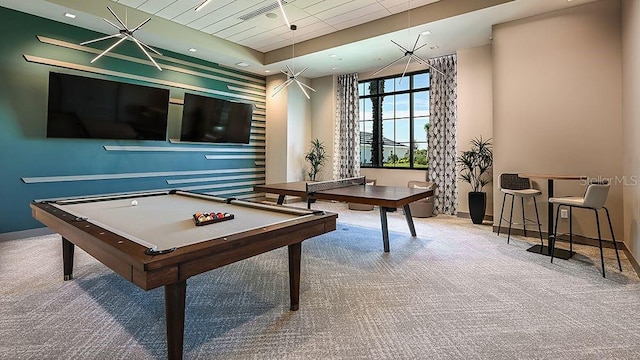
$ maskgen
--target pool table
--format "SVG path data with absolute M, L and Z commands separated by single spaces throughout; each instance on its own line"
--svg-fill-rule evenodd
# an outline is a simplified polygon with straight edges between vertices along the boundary
M 92 256 L 126 279 L 146 291 L 164 285 L 168 359 L 181 359 L 183 352 L 186 282 L 189 277 L 288 245 L 290 300 L 290 310 L 297 310 L 299 305 L 301 243 L 306 239 L 335 230 L 337 214 L 231 199 L 226 199 L 184 191 L 168 191 L 135 193 L 77 198 L 33 201 L 31 205 L 33 217 L 62 236 L 64 280 L 72 280 L 74 247 L 78 246 Z M 193 215 L 199 212 L 226 213 L 233 216 L 223 220 L 198 226 Z

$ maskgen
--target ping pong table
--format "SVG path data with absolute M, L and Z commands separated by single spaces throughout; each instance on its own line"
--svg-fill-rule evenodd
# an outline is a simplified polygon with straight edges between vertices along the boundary
M 412 236 L 416 236 L 416 233 L 409 205 L 413 202 L 433 195 L 433 190 L 402 187 L 367 185 L 365 176 L 345 179 L 316 182 L 299 181 L 261 185 L 254 186 L 254 192 L 278 194 L 278 204 L 283 204 L 286 196 L 296 196 L 306 200 L 308 209 L 316 199 L 375 205 L 379 207 L 383 238 L 384 252 L 389 252 L 389 241 L 387 217 L 387 212 L 395 212 L 398 208 L 403 207 L 407 223 Z

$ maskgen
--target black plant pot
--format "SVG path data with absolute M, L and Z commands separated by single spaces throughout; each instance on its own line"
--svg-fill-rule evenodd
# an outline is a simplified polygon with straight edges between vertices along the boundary
M 468 205 L 471 219 L 474 224 L 482 224 L 486 211 L 486 202 L 487 204 L 486 196 L 486 192 L 468 192 Z

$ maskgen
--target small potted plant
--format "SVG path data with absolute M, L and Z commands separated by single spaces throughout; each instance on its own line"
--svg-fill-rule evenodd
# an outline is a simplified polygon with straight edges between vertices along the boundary
M 323 143 L 316 138 L 311 143 L 311 147 L 309 152 L 305 154 L 305 158 L 309 163 L 309 170 L 307 173 L 311 181 L 315 181 L 317 175 L 321 170 L 327 158 L 326 151 Z
M 460 180 L 469 183 L 472 189 L 468 194 L 468 203 L 470 216 L 474 224 L 481 224 L 484 218 L 486 211 L 486 192 L 482 191 L 485 185 L 489 184 L 492 180 L 490 170 L 493 163 L 493 156 L 491 139 L 485 139 L 478 137 L 470 141 L 471 146 L 470 150 L 463 151 L 456 161 L 460 169 Z

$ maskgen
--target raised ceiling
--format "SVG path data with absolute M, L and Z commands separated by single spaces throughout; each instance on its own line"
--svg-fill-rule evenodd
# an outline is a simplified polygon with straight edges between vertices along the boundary
M 152 21 L 136 32 L 136 36 L 152 46 L 190 55 L 238 69 L 238 63 L 250 64 L 243 70 L 266 75 L 265 71 L 277 72 L 295 56 L 296 66 L 309 68 L 305 75 L 311 78 L 333 74 L 373 71 L 403 55 L 391 39 L 410 49 L 420 32 L 430 31 L 429 35 L 421 36 L 421 43 L 428 43 L 419 52 L 420 57 L 427 58 L 454 53 L 461 49 L 490 44 L 492 25 L 587 3 L 595 0 L 342 0 L 284 0 L 284 6 L 289 22 L 298 26 L 294 33 L 288 28 L 275 0 L 245 0 L 225 1 L 213 0 L 199 12 L 194 9 L 204 0 L 0 0 L 2 6 L 109 34 L 114 30 L 100 18 L 112 18 L 105 7 L 110 7 L 132 25 L 151 17 Z M 64 12 L 75 13 L 76 19 L 65 18 Z M 198 49 L 197 53 L 189 53 L 190 48 Z

